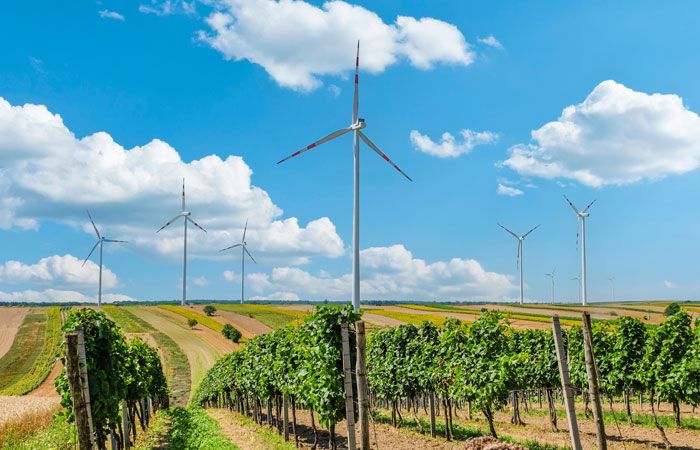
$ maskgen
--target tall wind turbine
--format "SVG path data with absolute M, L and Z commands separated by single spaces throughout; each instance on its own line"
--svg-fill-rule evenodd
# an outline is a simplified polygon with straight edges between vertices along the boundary
M 580 275 L 576 275 L 578 276 L 571 278 L 571 280 L 575 280 L 577 281 L 578 295 L 578 299 L 580 303 L 581 301 L 581 279 Z
M 524 304 L 524 290 L 523 267 L 523 242 L 526 237 L 540 226 L 539 224 L 526 233 L 524 235 L 520 236 L 515 233 L 499 223 L 498 224 L 499 226 L 518 240 L 518 246 L 516 263 L 516 267 L 520 266 L 519 267 L 520 271 L 520 305 Z
M 544 273 L 547 277 L 551 278 L 552 290 L 552 304 L 556 303 L 555 302 L 555 276 L 556 268 L 554 268 L 551 273 Z
M 253 257 L 250 253 L 247 248 L 247 243 L 245 239 L 246 235 L 247 227 L 248 220 L 247 219 L 242 237 L 241 242 L 225 248 L 219 251 L 221 252 L 241 246 L 241 304 L 243 304 L 245 299 L 244 292 L 245 263 L 245 259 L 246 253 L 255 264 L 256 262 Z
M 191 212 L 186 211 L 185 188 L 185 181 L 183 177 L 182 194 L 182 211 L 169 221 L 155 233 L 158 233 L 179 219 L 184 218 L 183 222 L 184 224 L 184 236 L 183 259 L 183 275 L 182 298 L 181 305 L 184 306 L 186 302 L 186 291 L 187 269 L 187 236 L 188 222 L 190 222 L 205 233 L 207 231 L 194 221 L 191 217 Z
M 413 180 L 407 175 L 376 146 L 361 130 L 366 127 L 365 119 L 358 117 L 359 101 L 359 42 L 358 40 L 357 49 L 352 121 L 349 127 L 338 130 L 280 160 L 278 164 L 282 163 L 322 144 L 348 133 L 353 132 L 354 150 L 354 194 L 353 207 L 354 211 L 353 220 L 353 269 L 352 302 L 355 310 L 359 310 L 360 306 L 360 261 L 359 254 L 360 250 L 359 235 L 359 213 L 360 167 L 359 138 L 361 140 L 410 181 Z
M 101 308 L 102 296 L 102 280 L 103 258 L 103 245 L 105 242 L 116 243 L 124 243 L 128 241 L 109 239 L 101 235 L 96 226 L 95 223 L 90 214 L 88 210 L 87 213 L 95 232 L 98 240 L 97 241 L 85 259 L 83 263 L 83 267 L 94 251 L 99 245 L 100 250 L 99 263 L 99 277 L 98 300 L 98 308 Z
M 581 289 L 582 305 L 586 306 L 587 302 L 586 273 L 586 256 L 585 233 L 585 222 L 589 215 L 589 210 L 596 200 L 589 203 L 583 211 L 579 211 L 565 194 L 564 197 L 576 214 L 581 227 L 581 237 L 582 241 L 581 250 L 582 248 L 581 257 Z M 578 244 L 579 228 L 577 223 L 577 246 Z
M 615 302 L 615 276 L 613 276 L 608 278 L 611 284 L 612 296 L 612 301 Z

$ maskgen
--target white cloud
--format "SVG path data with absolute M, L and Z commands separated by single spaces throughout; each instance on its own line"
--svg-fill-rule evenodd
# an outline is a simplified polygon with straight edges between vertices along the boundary
M 252 169 L 238 156 L 221 157 L 213 155 L 189 162 L 183 161 L 177 151 L 165 142 L 155 139 L 142 146 L 126 149 L 114 141 L 109 134 L 101 131 L 79 139 L 66 127 L 59 115 L 53 114 L 43 105 L 14 106 L 0 97 L 0 228 L 37 229 L 43 220 L 52 220 L 83 228 L 88 234 L 93 234 L 84 211 L 90 209 L 104 236 L 130 241 L 129 248 L 147 254 L 180 258 L 182 246 L 182 226 L 179 222 L 157 234 L 156 230 L 180 211 L 182 177 L 186 178 L 187 208 L 208 233 L 192 228 L 188 238 L 188 250 L 194 258 L 236 258 L 235 254 L 220 255 L 217 251 L 240 239 L 245 221 L 250 219 L 247 240 L 254 255 L 264 261 L 285 264 L 303 264 L 313 256 L 337 257 L 344 254 L 344 247 L 333 223 L 325 216 L 301 225 L 295 217 L 283 218 L 281 209 L 274 204 L 266 191 L 252 184 Z
M 524 194 L 524 192 L 520 189 L 505 185 L 505 184 L 499 182 L 498 184 L 497 193 L 500 195 L 510 196 L 511 197 L 520 196 Z
M 479 37 L 478 42 L 488 46 L 493 47 L 499 49 L 503 49 L 503 46 L 500 41 L 493 36 L 494 35 L 490 35 L 485 38 L 480 38 Z
M 416 130 L 410 131 L 410 138 L 415 148 L 424 153 L 441 158 L 454 158 L 464 154 L 468 154 L 476 145 L 494 144 L 498 139 L 498 135 L 490 131 L 485 131 L 477 132 L 467 129 L 463 129 L 460 133 L 463 142 L 456 142 L 454 136 L 448 132 L 443 133 L 439 143 L 434 141 L 429 137 Z
M 299 301 L 300 299 L 297 294 L 289 292 L 276 292 L 265 295 L 251 297 L 251 300 L 274 300 L 281 301 L 279 300 L 294 301 Z
M 328 87 L 328 89 L 335 98 L 336 96 L 336 98 L 341 94 L 342 90 L 340 87 L 334 84 L 330 84 Z
M 582 103 L 566 107 L 557 121 L 551 122 L 532 132 L 533 143 L 526 145 L 517 145 L 509 149 L 510 157 L 501 164 L 522 174 L 550 179 L 561 178 L 570 179 L 592 187 L 629 184 L 645 180 L 657 180 L 673 174 L 681 174 L 697 169 L 700 165 L 700 117 L 684 106 L 681 97 L 671 94 L 648 94 L 632 90 L 612 80 L 601 82 Z
M 193 280 L 193 282 L 196 286 L 203 287 L 208 286 L 209 284 L 209 282 L 207 278 L 203 276 L 199 277 L 195 277 Z
M 675 283 L 671 281 L 667 280 L 666 279 L 663 283 L 665 288 L 672 289 L 677 289 L 678 287 L 679 286 Z
M 240 281 L 240 276 L 238 275 L 234 272 L 230 270 L 226 270 L 223 272 L 223 276 L 226 281 L 232 282 L 236 282 Z
M 320 7 L 304 1 L 242 0 L 212 0 L 216 10 L 205 19 L 211 31 L 200 31 L 200 39 L 223 54 L 225 58 L 238 61 L 244 59 L 263 67 L 274 80 L 282 86 L 303 91 L 313 90 L 321 84 L 319 77 L 325 75 L 343 75 L 354 68 L 354 57 L 357 40 L 361 41 L 361 69 L 373 73 L 380 73 L 401 59 L 406 59 L 415 67 L 426 70 L 438 64 L 470 65 L 475 58 L 462 33 L 454 25 L 435 19 L 398 16 L 393 24 L 387 24 L 375 13 L 361 6 L 339 1 L 327 1 Z
M 0 302 L 23 302 L 32 303 L 43 302 L 60 303 L 71 302 L 92 303 L 97 302 L 97 297 L 85 295 L 79 292 L 66 290 L 47 289 L 43 291 L 27 290 L 23 291 L 7 292 L 0 291 Z M 102 299 L 105 303 L 132 301 L 136 300 L 129 296 L 121 294 L 103 294 Z
M 165 16 L 182 13 L 188 15 L 196 15 L 196 5 L 194 0 L 188 2 L 185 0 L 151 0 L 149 4 L 143 4 L 139 5 L 139 11 L 146 14 L 153 14 L 159 16 Z
M 122 21 L 126 20 L 125 19 L 123 15 L 117 12 L 104 9 L 98 12 L 99 16 L 103 18 L 112 19 Z
M 89 259 L 83 267 L 83 261 L 70 254 L 61 256 L 55 255 L 40 259 L 37 263 L 29 264 L 13 260 L 7 261 L 0 266 L 0 283 L 10 284 L 29 283 L 35 285 L 44 285 L 59 288 L 79 289 L 84 288 L 94 288 L 98 287 L 99 271 L 99 266 Z M 118 283 L 117 276 L 107 267 L 103 265 L 103 276 L 102 285 L 105 290 L 115 287 Z
M 414 257 L 403 245 L 394 245 L 389 247 L 377 247 L 365 249 L 361 253 L 362 281 L 361 289 L 363 299 L 462 300 L 502 300 L 516 289 L 509 276 L 485 270 L 477 260 L 454 258 L 447 262 L 439 261 L 430 263 Z M 294 293 L 304 300 L 345 299 L 350 298 L 352 277 L 349 273 L 336 278 L 323 275 L 317 276 L 296 267 L 276 267 L 270 274 L 262 273 L 251 273 L 247 278 L 247 285 L 262 298 L 266 298 L 268 292 Z

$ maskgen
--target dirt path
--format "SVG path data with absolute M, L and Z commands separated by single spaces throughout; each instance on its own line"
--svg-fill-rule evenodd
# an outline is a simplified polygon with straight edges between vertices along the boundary
M 223 324 L 230 324 L 240 331 L 243 337 L 247 339 L 272 331 L 271 328 L 255 319 L 241 314 L 234 313 L 234 312 L 217 309 L 216 313 L 211 318 Z M 195 307 L 199 312 L 203 313 L 203 306 L 197 306 Z
M 54 365 L 52 370 L 44 381 L 35 389 L 27 394 L 28 396 L 33 397 L 42 397 L 46 398 L 53 397 L 60 398 L 56 390 L 54 383 L 55 379 L 59 376 L 63 367 L 62 363 L 59 359 Z
M 221 334 L 199 323 L 198 325 L 189 330 L 205 341 L 214 348 L 216 349 L 220 356 L 222 356 L 235 350 L 239 350 L 241 346 L 227 339 Z M 187 318 L 172 311 L 161 309 L 160 311 L 169 317 L 173 321 L 177 323 L 184 328 L 189 328 L 187 325 Z
M 29 312 L 30 308 L 26 307 L 0 307 L 0 358 L 7 353 L 7 352 L 11 347 L 18 330 L 27 313 Z
M 208 369 L 211 368 L 220 355 L 219 351 L 207 342 L 198 334 L 182 326 L 176 321 L 174 321 L 160 309 L 156 307 L 143 307 L 139 309 L 139 317 L 141 318 L 163 333 L 170 337 L 181 349 L 183 353 L 187 356 L 191 370 L 191 392 L 196 388 Z
M 218 422 L 221 427 L 221 433 L 235 444 L 241 450 L 268 450 L 272 447 L 262 434 L 269 431 L 268 430 L 253 423 L 249 423 L 243 416 L 225 409 L 206 409 L 208 415 Z M 288 448 L 294 448 L 292 444 Z

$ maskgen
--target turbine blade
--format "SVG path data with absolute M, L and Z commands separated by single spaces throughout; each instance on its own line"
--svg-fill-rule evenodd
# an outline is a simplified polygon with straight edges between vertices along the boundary
M 119 243 L 126 243 L 129 241 L 120 240 L 106 239 L 105 237 L 104 241 L 106 242 Z
M 187 220 L 189 221 L 201 230 L 205 232 L 208 232 L 196 222 L 189 216 L 187 216 L 186 219 Z
M 393 166 L 393 167 L 410 181 L 414 181 L 399 168 L 394 162 L 390 160 L 386 154 L 385 154 L 360 131 L 357 131 L 361 139 L 378 154 L 386 161 Z
M 588 211 L 592 205 L 596 202 L 597 199 L 595 199 L 587 206 L 586 207 L 583 212 L 584 212 L 584 213 Z
M 88 215 L 94 229 L 99 240 L 100 238 L 101 240 L 101 236 L 89 212 L 90 211 L 86 211 Z
M 235 248 L 242 245 L 243 244 L 238 243 L 238 244 L 233 245 L 225 248 L 219 251 L 220 252 L 222 252 L 230 249 Z
M 524 239 L 531 233 L 537 229 L 542 224 L 538 224 L 537 226 L 533 228 L 521 237 Z
M 517 239 L 520 239 L 518 235 L 504 226 L 499 223 L 496 224 L 499 226 L 507 232 L 513 236 Z
M 87 261 L 90 257 L 94 251 L 100 243 L 100 241 L 98 240 L 93 247 L 85 259 L 82 265 L 83 266 L 85 265 Z
M 179 214 L 173 218 L 163 226 L 155 232 L 157 233 L 161 231 L 170 225 L 182 216 L 182 214 Z
M 564 195 L 564 197 L 568 203 L 577 215 L 580 214 L 579 210 L 575 207 L 573 203 L 570 201 L 566 195 Z
M 352 122 L 353 124 L 357 123 L 358 118 L 359 104 L 359 50 L 360 42 L 359 39 L 357 45 L 356 66 L 355 77 L 354 92 L 353 109 Z
M 185 211 L 186 206 L 185 201 L 185 179 L 183 176 L 182 193 L 182 211 Z
M 316 147 L 322 144 L 338 137 L 353 130 L 350 128 L 345 128 L 340 130 L 339 130 L 332 133 L 317 141 L 277 162 L 279 164 L 284 162 L 303 153 Z
M 253 262 L 257 264 L 256 260 L 253 257 L 247 249 L 247 248 L 244 244 L 243 248 L 246 254 L 250 257 Z
M 244 229 L 243 237 L 242 238 L 242 242 L 245 242 L 245 238 L 247 230 L 248 219 L 246 219 L 246 223 Z

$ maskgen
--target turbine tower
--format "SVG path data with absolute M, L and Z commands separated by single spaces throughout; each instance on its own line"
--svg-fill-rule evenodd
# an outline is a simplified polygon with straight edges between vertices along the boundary
M 253 262 L 258 264 L 250 253 L 247 248 L 247 243 L 245 239 L 246 236 L 248 220 L 246 220 L 241 242 L 225 248 L 218 252 L 223 252 L 227 250 L 235 248 L 240 246 L 242 250 L 241 251 L 241 304 L 243 304 L 245 299 L 244 292 L 245 261 L 245 255 L 247 254 Z
M 348 133 L 353 132 L 354 152 L 354 193 L 353 208 L 354 212 L 353 219 L 353 268 L 352 302 L 356 312 L 360 307 L 360 261 L 359 254 L 360 250 L 359 236 L 360 220 L 359 216 L 360 166 L 359 140 L 361 140 L 410 181 L 413 180 L 407 175 L 382 152 L 361 130 L 366 127 L 365 119 L 358 117 L 359 101 L 359 40 L 357 46 L 353 109 L 352 114 L 352 121 L 350 126 L 336 131 L 282 159 L 277 164 L 282 163 L 322 144 Z
M 544 273 L 547 277 L 551 278 L 552 292 L 552 304 L 556 303 L 555 302 L 555 275 L 556 269 L 555 267 L 551 273 Z
M 526 237 L 540 226 L 539 224 L 526 233 L 524 235 L 520 236 L 515 233 L 499 223 L 498 224 L 499 226 L 518 240 L 518 246 L 516 264 L 516 268 L 519 267 L 520 271 L 520 305 L 524 304 L 524 291 L 523 268 L 523 242 Z
M 611 284 L 612 297 L 612 301 L 615 302 L 615 276 L 611 276 L 613 277 L 608 278 Z
M 580 275 L 578 275 L 570 279 L 572 280 L 576 280 L 577 281 L 578 295 L 578 299 L 580 303 L 581 301 L 581 279 Z
M 90 214 L 88 210 L 87 213 L 95 232 L 98 240 L 97 241 L 85 259 L 82 266 L 84 266 L 94 251 L 99 245 L 100 250 L 99 263 L 99 277 L 98 300 L 98 308 L 101 308 L 102 298 L 102 280 L 103 258 L 103 245 L 105 242 L 114 243 L 125 243 L 128 241 L 109 239 L 101 235 L 96 226 L 95 223 Z
M 581 250 L 582 248 L 581 257 L 581 299 L 583 307 L 587 305 L 586 267 L 586 256 L 585 233 L 585 222 L 589 215 L 589 210 L 596 200 L 589 203 L 583 211 L 579 211 L 573 203 L 564 194 L 564 197 L 576 214 L 578 218 L 577 231 L 577 246 L 578 244 L 579 229 L 578 224 L 581 224 L 581 237 L 582 241 Z
M 158 233 L 179 219 L 184 218 L 183 222 L 184 224 L 184 236 L 183 259 L 183 275 L 182 298 L 181 305 L 185 307 L 186 299 L 187 262 L 187 236 L 188 222 L 190 222 L 205 233 L 207 231 L 194 221 L 191 217 L 191 212 L 186 211 L 185 190 L 185 181 L 183 177 L 182 194 L 182 211 L 155 232 Z

